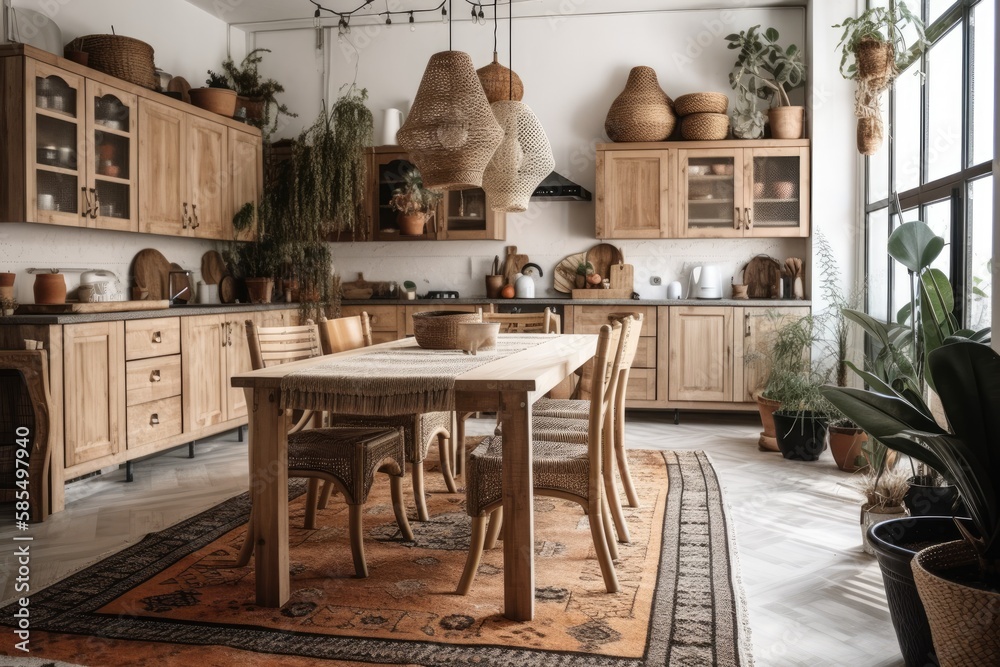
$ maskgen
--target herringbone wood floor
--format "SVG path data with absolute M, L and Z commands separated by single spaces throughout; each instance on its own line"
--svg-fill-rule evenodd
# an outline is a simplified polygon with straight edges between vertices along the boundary
M 889 618 L 877 563 L 861 551 L 858 521 L 859 499 L 850 486 L 851 476 L 837 470 L 828 452 L 818 463 L 785 462 L 779 454 L 757 452 L 756 441 L 760 426 L 756 417 L 684 414 L 679 426 L 665 413 L 629 413 L 626 432 L 629 447 L 708 450 L 717 469 L 730 509 L 747 598 L 757 666 L 902 666 Z M 0 586 L 5 601 L 14 597 L 13 535 L 32 534 L 31 585 L 35 591 L 153 532 L 206 509 L 247 489 L 246 449 L 234 432 L 197 444 L 197 458 L 190 460 L 184 447 L 136 464 L 135 482 L 125 483 L 124 469 L 70 484 L 67 490 L 67 510 L 22 534 L 14 528 L 12 505 L 0 505 L 0 540 L 3 565 Z M 469 421 L 469 435 L 492 432 L 494 421 L 485 419 Z

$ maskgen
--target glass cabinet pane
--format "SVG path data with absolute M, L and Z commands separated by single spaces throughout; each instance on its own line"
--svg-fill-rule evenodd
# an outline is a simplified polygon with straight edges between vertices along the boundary
M 46 65 L 30 62 L 29 67 L 29 79 L 34 85 L 34 112 L 32 116 L 35 145 L 28 148 L 33 152 L 35 197 L 33 202 L 35 214 L 33 221 L 77 224 L 81 205 L 81 187 L 85 184 L 77 172 L 84 167 L 79 152 L 83 147 L 82 120 L 79 116 L 78 98 L 83 79 L 74 79 L 71 75 L 61 76 Z
M 799 198 L 801 159 L 797 156 L 755 156 L 753 160 L 754 181 L 752 191 L 753 221 L 754 227 L 797 227 L 800 222 L 800 213 Z
M 36 108 L 64 114 L 71 117 L 76 118 L 77 100 L 77 91 L 64 80 L 55 75 L 46 77 L 37 76 L 35 80 L 35 100 Z
M 486 193 L 480 188 L 460 190 L 448 193 L 447 198 L 446 225 L 448 230 L 453 232 L 470 231 L 485 231 L 487 211 L 486 204 Z
M 37 170 L 36 175 L 36 207 L 39 212 L 57 212 L 67 214 L 79 214 L 78 204 L 79 200 L 76 176 L 41 170 Z
M 376 237 L 409 239 L 427 238 L 435 236 L 436 223 L 435 216 L 428 216 L 424 236 L 400 236 L 398 219 L 399 213 L 391 208 L 390 202 L 394 193 L 404 188 L 406 176 L 417 169 L 414 164 L 403 158 L 394 158 L 385 155 L 382 162 L 376 161 L 378 211 L 375 231 Z
M 735 214 L 734 207 L 738 206 L 735 196 L 736 188 L 736 159 L 732 156 L 713 156 L 709 157 L 690 157 L 687 162 L 687 197 L 684 205 L 687 211 L 687 224 L 689 228 L 715 229 L 728 230 L 735 229 Z
M 95 143 L 94 165 L 95 173 L 99 176 L 124 179 L 130 179 L 130 138 L 95 130 Z

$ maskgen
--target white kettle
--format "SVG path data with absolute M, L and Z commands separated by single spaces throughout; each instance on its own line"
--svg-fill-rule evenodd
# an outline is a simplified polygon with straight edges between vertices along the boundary
M 692 269 L 689 283 L 688 298 L 709 299 L 722 299 L 722 291 L 721 278 L 717 267 L 713 265 L 694 266 Z
M 534 280 L 529 270 L 532 269 L 537 270 L 539 278 L 543 276 L 542 270 L 537 264 L 531 263 L 527 263 L 522 268 L 521 272 L 517 274 L 514 284 L 515 290 L 515 298 L 520 298 L 529 299 L 535 297 L 535 289 Z

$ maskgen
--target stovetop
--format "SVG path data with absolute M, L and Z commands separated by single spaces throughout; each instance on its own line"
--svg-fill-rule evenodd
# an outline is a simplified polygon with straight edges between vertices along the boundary
M 456 299 L 460 298 L 458 291 L 440 290 L 431 290 L 422 298 L 431 299 Z

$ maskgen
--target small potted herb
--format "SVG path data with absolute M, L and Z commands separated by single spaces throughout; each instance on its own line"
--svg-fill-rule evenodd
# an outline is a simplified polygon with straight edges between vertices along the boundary
M 791 105 L 788 93 L 805 84 L 805 67 L 800 49 L 795 44 L 784 48 L 778 45 L 779 33 L 774 27 L 761 31 L 759 24 L 737 34 L 731 34 L 726 37 L 729 49 L 738 50 L 737 59 L 729 76 L 730 84 L 737 93 L 737 104 L 734 113 L 734 131 L 744 138 L 759 138 L 763 128 L 756 102 L 758 98 L 775 104 L 768 113 L 772 137 L 782 139 L 797 139 L 802 137 L 804 124 L 804 107 Z
M 400 234 L 406 236 L 422 236 L 428 218 L 434 215 L 435 209 L 443 197 L 442 193 L 425 188 L 419 170 L 414 168 L 404 173 L 404 186 L 395 190 L 389 202 L 391 209 L 397 212 L 397 219 L 400 229 Z

